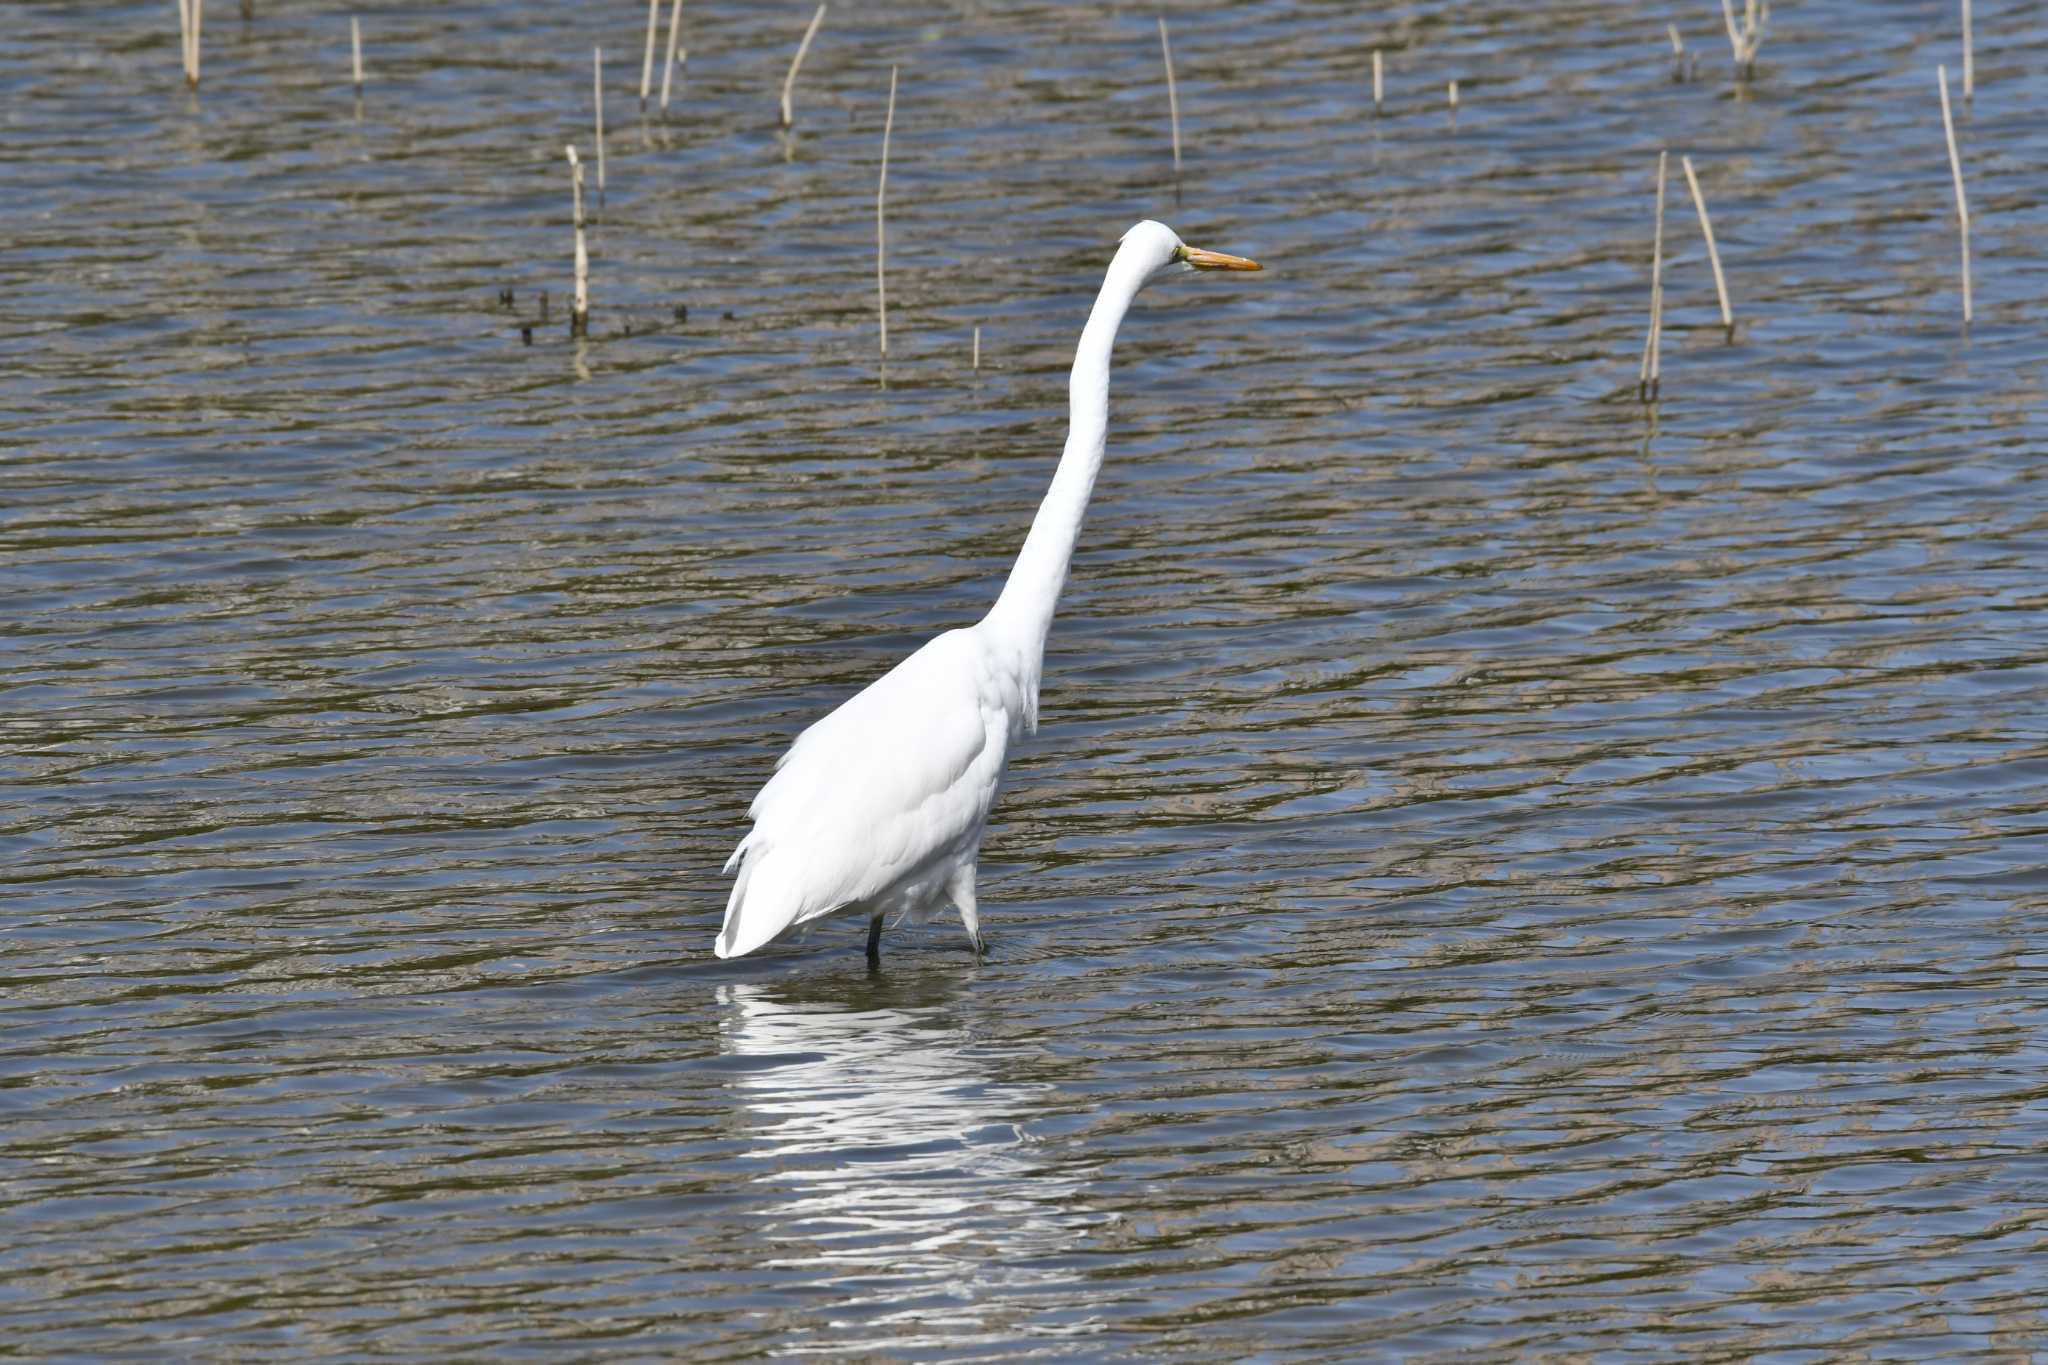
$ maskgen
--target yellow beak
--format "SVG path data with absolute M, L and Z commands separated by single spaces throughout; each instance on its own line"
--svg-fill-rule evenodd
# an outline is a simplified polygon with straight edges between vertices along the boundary
M 1195 247 L 1185 247 L 1184 259 L 1192 268 L 1206 270 L 1260 271 L 1264 268 L 1257 262 L 1246 258 Z

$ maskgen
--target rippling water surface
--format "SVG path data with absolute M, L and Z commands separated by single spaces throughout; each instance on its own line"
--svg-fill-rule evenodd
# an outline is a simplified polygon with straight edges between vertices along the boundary
M 1961 62 L 1951 6 L 1783 5 L 1749 89 L 1731 82 L 1718 12 L 1606 5 L 1188 6 L 1171 9 L 1186 151 L 1175 189 L 1153 10 L 1036 4 L 834 7 L 798 81 L 795 137 L 776 128 L 776 91 L 809 5 L 687 4 L 687 72 L 666 125 L 637 114 L 640 7 L 473 3 L 363 11 L 368 90 L 352 99 L 343 6 L 210 7 L 202 89 L 182 89 L 171 5 L 17 5 L 5 33 L 0 365 L 0 1288 L 1 1354 L 1046 1356 L 2021 1353 L 2048 1343 L 2048 357 L 2040 14 L 1978 0 L 1976 99 L 1957 108 L 1975 225 L 1976 324 L 1966 332 L 1934 65 Z M 987 840 L 982 901 L 995 952 L 977 968 L 952 921 L 895 933 L 871 976 L 853 923 L 733 964 L 709 952 L 746 803 L 794 732 L 932 632 L 975 619 L 997 588 L 1061 446 L 1064 365 L 1115 237 L 1149 214 L 1269 272 L 1161 281 L 1125 326 L 1109 458 L 1047 659 L 1043 729 L 1018 760 Z M 589 48 L 607 51 L 611 128 L 587 341 L 567 338 L 567 140 L 589 147 Z M 1672 148 L 1662 401 L 1638 404 L 1657 149 Z M 889 65 L 903 69 L 890 166 L 891 360 L 875 363 L 872 202 Z M 1692 155 L 1718 231 L 1738 322 L 1726 336 L 1676 153 Z M 1673 81 L 1666 19 L 1700 58 L 1697 80 Z M 1388 53 L 1388 110 L 1370 116 L 1371 48 Z

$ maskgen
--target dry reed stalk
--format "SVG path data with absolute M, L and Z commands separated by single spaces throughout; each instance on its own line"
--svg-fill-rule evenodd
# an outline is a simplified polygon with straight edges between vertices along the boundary
M 1381 50 L 1373 49 L 1372 56 L 1373 99 L 1375 115 L 1383 113 L 1383 64 Z
M 360 98 L 363 92 L 365 82 L 364 75 L 359 17 L 351 15 L 351 36 L 353 82 L 356 95 Z
M 1963 314 L 1967 326 L 1973 319 L 1970 243 L 1971 225 L 1953 120 L 1945 65 L 1939 65 L 1938 72 L 1943 121 L 1960 224 L 1961 247 Z
M 973 330 L 972 355 L 971 365 L 973 370 L 978 372 L 979 364 L 981 329 L 977 324 Z
M 1691 73 L 1691 61 L 1685 48 L 1681 34 L 1674 23 L 1667 22 L 1667 35 L 1672 48 L 1674 64 L 1673 69 L 1673 81 L 1681 83 L 1687 81 Z
M 602 71 L 602 47 L 594 47 L 593 54 L 594 127 L 597 156 L 597 187 L 600 210 L 604 203 L 606 184 L 606 153 L 604 127 L 604 105 Z
M 1732 310 L 1716 242 L 1704 197 L 1689 156 L 1682 156 L 1681 163 L 1694 201 L 1705 239 L 1716 287 L 1723 324 L 1732 340 L 1733 333 Z
M 1961 0 L 1961 17 L 1963 52 L 1963 92 L 1965 100 L 1974 100 L 1974 64 L 1972 6 L 1971 0 Z
M 203 24 L 203 0 L 178 0 L 181 46 L 181 63 L 188 86 L 196 87 L 200 80 L 201 31 Z
M 672 0 L 666 56 L 664 67 L 660 100 L 660 110 L 665 116 L 670 102 L 671 79 L 676 65 L 679 39 L 681 0 Z
M 571 335 L 587 335 L 588 292 L 587 287 L 588 264 L 583 207 L 583 165 L 572 143 L 564 149 L 572 171 L 574 242 L 574 299 L 572 307 Z M 545 314 L 545 295 L 542 308 Z
M 1458 82 L 1454 79 L 1448 82 L 1447 92 L 1448 96 L 1448 106 L 1451 113 L 1455 114 L 1459 105 Z
M 1658 392 L 1661 368 L 1662 248 L 1668 168 L 1668 152 L 1660 151 L 1658 167 L 1650 324 L 1639 374 L 1639 399 L 1654 399 Z
M 1166 74 L 1169 98 L 1174 166 L 1177 177 L 1180 173 L 1182 165 L 1180 127 L 1175 76 L 1166 21 L 1162 15 L 1157 20 Z
M 827 4 L 821 1 L 806 30 L 786 75 L 781 97 L 781 114 L 783 128 L 790 128 L 793 122 L 792 101 L 793 86 L 802 62 L 827 11 Z
M 648 0 L 648 13 L 643 55 L 643 68 L 639 93 L 640 112 L 645 115 L 652 86 L 653 65 L 658 32 L 659 0 Z
M 876 200 L 877 252 L 877 285 L 880 351 L 882 358 L 886 359 L 888 347 L 888 331 L 885 278 L 885 228 L 884 209 L 889 152 L 896 95 L 898 68 L 892 65 L 889 95 Z
M 1739 28 L 1737 23 L 1730 0 L 1721 0 L 1724 20 L 1739 75 L 1744 81 L 1753 78 L 1764 25 L 1768 22 L 1769 6 L 1761 0 L 1745 0 L 1744 17 Z

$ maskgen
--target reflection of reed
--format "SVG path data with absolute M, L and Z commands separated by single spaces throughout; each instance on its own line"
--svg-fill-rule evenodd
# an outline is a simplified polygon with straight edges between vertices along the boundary
M 996 1057 L 933 1007 L 859 1006 L 787 998 L 756 983 L 734 982 L 719 987 L 724 1049 L 749 1065 L 737 1074 L 736 1092 L 754 1129 L 751 1155 L 766 1168 L 757 1183 L 771 1194 L 770 1224 L 787 1251 L 766 1263 L 842 1275 L 853 1301 L 879 1310 L 939 1290 L 974 1303 L 1072 1279 L 1073 1271 L 1043 1261 L 1071 1243 L 1086 1220 L 1071 1211 L 1075 1184 L 1042 1171 L 1029 1157 L 1017 1120 L 1029 1104 L 1033 1089 L 991 1078 Z

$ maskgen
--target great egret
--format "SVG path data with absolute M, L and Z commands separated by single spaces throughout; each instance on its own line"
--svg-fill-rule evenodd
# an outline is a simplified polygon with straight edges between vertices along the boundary
M 794 928 L 842 911 L 868 914 L 867 959 L 875 967 L 884 917 L 921 924 L 948 901 L 956 907 L 977 955 L 983 951 L 974 887 L 983 829 L 1012 745 L 1035 728 L 1045 640 L 1104 452 L 1109 360 L 1117 329 L 1142 284 L 1171 265 L 1198 270 L 1260 270 L 1253 260 L 1186 246 L 1170 228 L 1148 219 L 1125 233 L 1079 340 L 1070 379 L 1070 431 L 1055 474 L 998 601 L 977 624 L 939 635 L 795 738 L 748 809 L 753 825 L 723 869 L 738 872 L 714 951 L 723 959 L 747 954 Z

